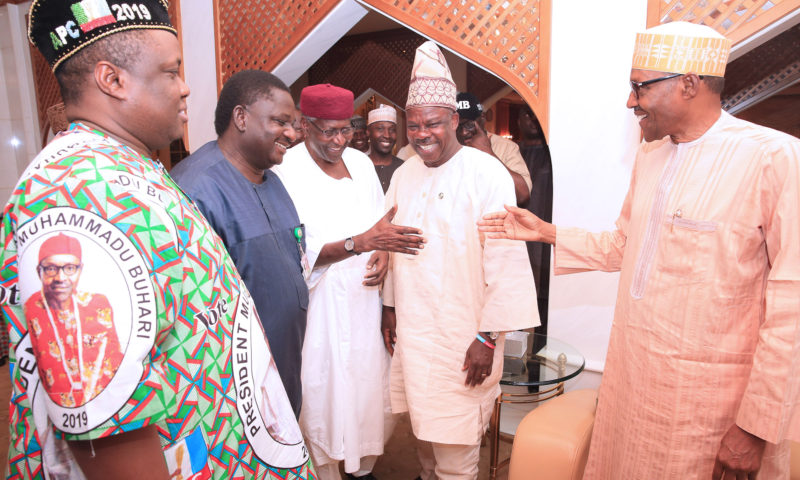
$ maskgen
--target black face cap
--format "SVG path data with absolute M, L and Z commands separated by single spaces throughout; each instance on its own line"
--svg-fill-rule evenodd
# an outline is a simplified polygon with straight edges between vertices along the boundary
M 478 99 L 472 94 L 468 92 L 462 92 L 457 94 L 456 101 L 459 117 L 463 120 L 475 120 L 483 114 L 483 108 Z
M 55 73 L 62 62 L 79 50 L 97 40 L 118 32 L 136 29 L 162 29 L 177 34 L 176 30 L 171 25 L 167 10 L 167 0 L 138 0 L 130 1 L 102 0 L 34 0 L 29 11 L 28 35 L 31 42 L 43 55 Z

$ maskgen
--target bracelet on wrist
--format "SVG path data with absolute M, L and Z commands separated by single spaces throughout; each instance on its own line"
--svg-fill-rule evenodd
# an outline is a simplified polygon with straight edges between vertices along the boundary
M 476 336 L 477 341 L 478 340 L 487 347 L 491 349 L 495 349 L 496 345 L 486 339 L 478 333 Z

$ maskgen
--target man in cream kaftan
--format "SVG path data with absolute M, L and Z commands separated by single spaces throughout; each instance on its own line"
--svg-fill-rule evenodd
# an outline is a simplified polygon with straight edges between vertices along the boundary
M 407 104 L 407 135 L 417 154 L 405 162 L 395 173 L 387 194 L 387 206 L 397 205 L 396 223 L 418 227 L 428 241 L 417 256 L 392 255 L 392 266 L 384 288 L 383 331 L 385 346 L 393 353 L 391 383 L 392 411 L 409 412 L 413 431 L 417 439 L 423 479 L 477 479 L 480 439 L 487 428 L 495 399 L 499 394 L 503 363 L 503 332 L 538 326 L 534 281 L 524 245 L 502 240 L 484 240 L 475 223 L 485 214 L 516 200 L 511 175 L 495 157 L 474 148 L 459 145 L 457 135 L 456 90 L 443 55 L 434 42 L 426 42 L 417 49 Z
M 472 147 L 461 147 L 457 154 L 441 166 L 429 169 L 418 156 L 413 156 L 396 171 L 386 198 L 386 205 L 399 205 L 395 222 L 420 228 L 428 241 L 418 256 L 394 255 L 384 294 L 384 304 L 395 307 L 397 318 L 397 340 L 392 365 L 392 408 L 394 412 L 409 411 L 414 434 L 424 441 L 449 444 L 477 445 L 488 424 L 494 401 L 500 393 L 499 381 L 502 374 L 503 336 L 498 339 L 491 373 L 482 385 L 471 387 L 464 386 L 464 354 L 478 332 L 507 331 L 538 326 L 534 283 L 525 246 L 506 240 L 483 240 L 474 224 L 484 214 L 516 201 L 510 175 L 496 159 Z
M 639 118 L 645 142 L 638 149 L 628 193 L 614 232 L 590 233 L 576 229 L 558 228 L 512 210 L 519 238 L 555 243 L 555 274 L 587 270 L 621 271 L 618 296 L 587 465 L 584 479 L 720 479 L 749 478 L 772 480 L 789 479 L 789 440 L 800 440 L 800 411 L 797 407 L 800 388 L 800 190 L 800 140 L 735 118 L 720 110 L 721 83 L 730 42 L 709 27 L 673 22 L 638 35 L 628 105 Z M 526 228 L 542 234 L 527 236 Z
M 590 234 L 580 230 L 558 228 L 555 255 L 556 275 L 580 269 L 621 270 L 619 290 L 587 470 L 585 478 L 710 478 L 721 439 L 733 423 L 768 442 L 758 479 L 788 478 L 788 438 L 800 440 L 800 419 L 797 408 L 800 314 L 800 233 L 796 222 L 800 215 L 800 140 L 737 119 L 723 112 L 718 122 L 696 141 L 676 144 L 668 138 L 643 145 L 638 152 L 630 188 L 614 233 Z

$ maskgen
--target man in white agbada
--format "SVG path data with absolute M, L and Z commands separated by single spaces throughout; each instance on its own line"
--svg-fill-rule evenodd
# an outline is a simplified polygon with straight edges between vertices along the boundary
M 489 422 L 503 369 L 503 332 L 537 326 L 538 322 L 534 281 L 524 244 L 483 239 L 475 224 L 486 212 L 516 202 L 512 177 L 497 159 L 475 148 L 460 145 L 455 134 L 459 121 L 456 111 L 456 88 L 440 49 L 432 42 L 425 42 L 416 52 L 407 105 L 407 135 L 416 153 L 396 171 L 387 194 L 387 205 L 398 205 L 396 222 L 421 228 L 427 241 L 418 256 L 392 255 L 391 267 L 384 289 L 383 332 L 386 348 L 393 353 L 391 376 L 392 412 L 409 412 L 414 435 L 421 441 L 418 450 L 423 468 L 422 479 L 477 479 L 480 442 Z
M 418 229 L 392 225 L 393 207 L 384 216 L 384 195 L 372 163 L 364 153 L 345 146 L 352 135 L 353 94 L 348 90 L 327 84 L 306 87 L 301 94 L 302 126 L 306 133 L 305 141 L 287 151 L 282 165 L 273 167 L 291 196 L 305 230 L 295 234 L 306 235 L 307 280 L 310 294 L 301 376 L 304 401 L 300 416 L 300 424 L 319 476 L 323 480 L 340 479 L 338 462 L 342 460 L 348 477 L 371 477 L 371 471 L 392 428 L 388 396 L 389 357 L 382 347 L 380 328 L 381 303 L 379 287 L 385 276 L 388 263 L 388 251 L 415 254 L 424 242 Z

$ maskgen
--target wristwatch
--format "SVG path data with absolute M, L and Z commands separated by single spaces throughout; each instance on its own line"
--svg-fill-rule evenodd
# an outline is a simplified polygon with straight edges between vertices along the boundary
M 490 332 L 481 332 L 482 334 L 487 336 L 492 342 L 496 342 L 496 341 L 500 334 L 501 333 L 494 331 Z
M 344 247 L 347 252 L 352 253 L 356 255 L 360 255 L 360 252 L 356 252 L 354 248 L 356 246 L 352 237 L 348 237 L 345 241 L 344 243 Z

